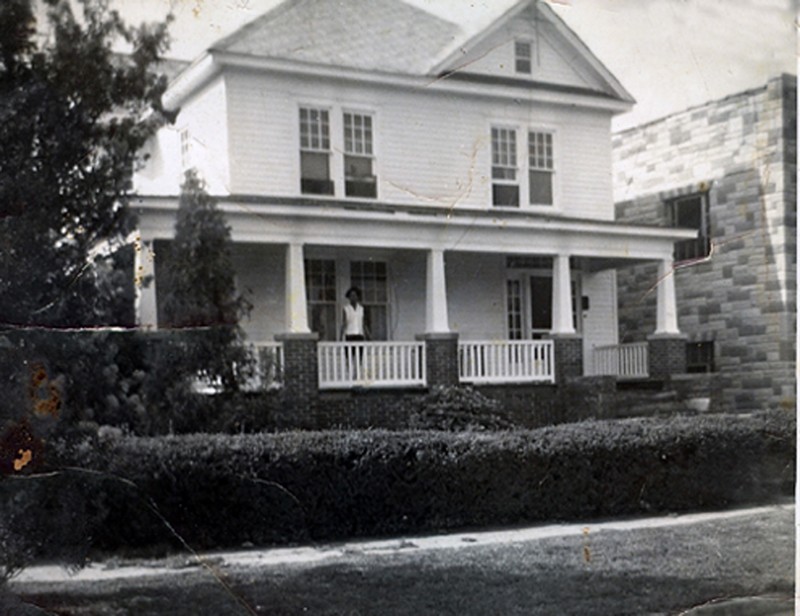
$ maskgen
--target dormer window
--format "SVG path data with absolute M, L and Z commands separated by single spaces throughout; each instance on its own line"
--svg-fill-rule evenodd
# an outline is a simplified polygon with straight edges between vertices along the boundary
M 313 194 L 334 195 L 334 187 L 330 173 L 330 126 L 328 110 L 303 106 L 300 110 L 300 144 L 301 166 L 301 193 L 306 194 Z
M 370 115 L 346 112 L 343 116 L 344 132 L 344 155 L 345 195 L 354 197 L 373 198 L 377 196 L 376 178 L 373 171 L 373 132 L 372 119 Z
M 532 46 L 530 42 L 526 41 L 515 41 L 515 69 L 517 73 L 531 74 L 532 70 Z

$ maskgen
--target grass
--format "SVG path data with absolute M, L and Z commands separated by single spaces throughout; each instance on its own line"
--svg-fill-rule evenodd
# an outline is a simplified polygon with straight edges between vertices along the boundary
M 726 598 L 778 593 L 786 598 L 787 613 L 791 613 L 793 570 L 793 508 L 781 508 L 762 513 L 691 525 L 621 531 L 608 531 L 506 544 L 479 545 L 466 542 L 459 549 L 420 550 L 409 540 L 387 555 L 352 549 L 333 561 L 242 568 L 230 567 L 218 570 L 219 581 L 198 566 L 174 576 L 102 583 L 49 585 L 29 583 L 13 586 L 26 600 L 63 615 L 147 614 L 152 615 L 240 614 L 401 615 L 526 615 L 579 614 L 583 616 L 678 614 L 691 607 Z

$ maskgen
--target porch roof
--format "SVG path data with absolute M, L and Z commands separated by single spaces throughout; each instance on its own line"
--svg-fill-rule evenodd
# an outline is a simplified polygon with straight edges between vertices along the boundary
M 522 210 L 467 209 L 456 207 L 403 205 L 361 201 L 239 195 L 217 197 L 219 207 L 226 215 L 235 242 L 286 244 L 292 242 L 315 245 L 424 250 L 429 249 L 535 255 L 569 254 L 574 256 L 618 261 L 661 259 L 671 258 L 674 242 L 696 237 L 696 230 L 642 225 L 622 224 L 612 221 L 568 217 L 554 213 L 541 213 Z M 134 198 L 132 205 L 139 213 L 142 239 L 169 239 L 173 237 L 177 197 L 142 197 Z

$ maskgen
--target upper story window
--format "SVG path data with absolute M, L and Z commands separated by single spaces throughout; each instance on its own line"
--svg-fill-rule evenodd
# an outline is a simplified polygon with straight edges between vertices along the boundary
M 674 257 L 676 261 L 682 261 L 707 257 L 711 251 L 711 245 L 708 204 L 708 192 L 703 192 L 677 198 L 667 202 L 667 207 L 670 224 L 674 227 L 696 229 L 699 237 L 681 241 L 675 244 Z
M 492 164 L 492 204 L 496 206 L 519 207 L 521 200 L 520 195 L 527 195 L 527 204 L 533 206 L 553 206 L 555 202 L 555 134 L 547 131 L 528 131 L 527 136 L 527 155 L 524 149 L 519 152 L 519 156 L 523 157 L 527 156 L 527 174 L 518 172 L 518 148 L 517 129 L 512 128 L 492 127 L 491 132 Z
M 300 112 L 300 143 L 301 165 L 301 192 L 305 194 L 317 194 L 334 195 L 334 184 L 331 179 L 330 166 L 331 149 L 330 140 L 330 126 L 329 111 L 325 109 L 306 107 L 301 107 Z
M 541 132 L 529 132 L 528 139 L 529 179 L 529 201 L 531 205 L 553 205 L 553 176 L 554 172 L 553 151 L 553 133 Z
M 496 206 L 504 206 L 519 207 L 519 183 L 517 173 L 517 152 L 516 129 L 493 127 L 491 131 L 492 165 L 492 203 Z
M 530 42 L 526 41 L 515 41 L 515 71 L 518 73 L 531 74 L 532 70 L 532 46 Z
M 349 196 L 373 198 L 377 196 L 376 178 L 373 172 L 373 124 L 371 115 L 346 112 L 343 116 L 344 134 L 344 157 L 345 195 Z

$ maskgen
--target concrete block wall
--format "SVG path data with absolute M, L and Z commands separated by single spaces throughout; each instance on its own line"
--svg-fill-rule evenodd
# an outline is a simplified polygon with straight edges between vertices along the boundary
M 708 261 L 678 269 L 675 273 L 680 330 L 692 341 L 715 341 L 715 365 L 719 373 L 724 407 L 733 411 L 794 404 L 796 284 L 796 78 L 786 75 L 769 81 L 766 86 L 715 101 L 615 135 L 613 142 L 616 213 L 620 222 L 668 225 L 665 201 L 679 195 L 708 190 L 713 253 Z M 647 265 L 621 269 L 618 273 L 620 341 L 644 340 L 654 329 L 656 267 Z

